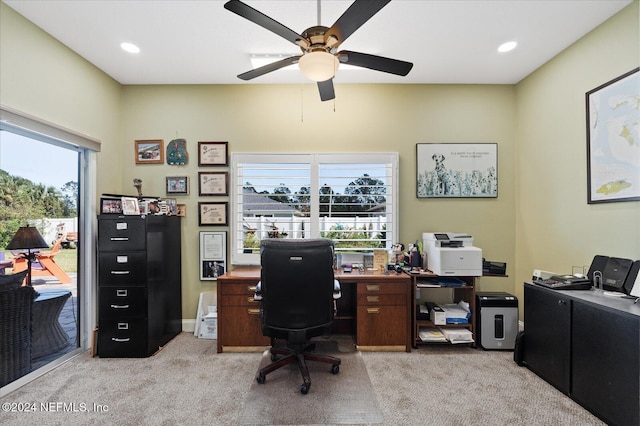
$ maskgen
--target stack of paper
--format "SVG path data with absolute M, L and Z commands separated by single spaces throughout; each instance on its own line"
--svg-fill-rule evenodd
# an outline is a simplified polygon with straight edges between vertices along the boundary
M 433 327 L 419 327 L 419 334 L 420 339 L 424 342 L 447 342 L 447 339 L 440 329 Z
M 462 328 L 442 328 L 441 331 L 448 341 L 453 344 L 462 343 L 472 343 L 474 342 L 472 334 L 470 330 Z
M 457 304 L 449 304 L 441 305 L 441 307 L 444 311 L 446 316 L 446 324 L 465 324 L 469 323 L 471 316 L 469 305 L 467 302 L 461 301 Z

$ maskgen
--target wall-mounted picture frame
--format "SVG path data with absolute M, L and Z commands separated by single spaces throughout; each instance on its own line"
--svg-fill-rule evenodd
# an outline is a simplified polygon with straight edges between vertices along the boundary
M 228 166 L 228 142 L 198 142 L 198 166 Z
M 135 140 L 135 164 L 164 164 L 164 140 Z
M 588 204 L 630 201 L 640 201 L 640 165 L 638 161 L 638 143 L 640 143 L 640 111 L 637 106 L 640 95 L 640 68 L 637 68 L 611 80 L 586 93 L 587 149 L 587 182 Z
M 222 231 L 200 231 L 199 235 L 200 273 L 200 280 L 217 280 L 217 278 L 225 273 L 227 261 L 226 252 L 226 232 Z
M 497 143 L 422 143 L 416 145 L 416 194 L 418 198 L 494 198 L 498 196 L 498 184 Z
M 228 179 L 229 175 L 228 172 L 198 172 L 199 184 L 199 195 L 203 196 L 228 195 Z
M 123 214 L 122 207 L 122 200 L 118 198 L 119 199 L 113 198 L 100 198 L 100 214 Z
M 176 216 L 185 217 L 186 217 L 187 208 L 186 204 L 177 204 L 176 207 Z
M 138 199 L 134 197 L 122 197 L 122 213 L 125 215 L 140 215 L 140 209 Z
M 189 192 L 188 180 L 188 176 L 177 176 L 173 177 L 166 177 L 166 195 L 187 195 Z
M 228 202 L 199 202 L 198 207 L 199 225 L 204 226 L 217 225 L 224 226 L 228 224 Z

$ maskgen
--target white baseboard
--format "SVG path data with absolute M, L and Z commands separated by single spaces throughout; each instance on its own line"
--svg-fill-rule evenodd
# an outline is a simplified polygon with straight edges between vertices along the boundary
M 195 326 L 196 320 L 194 319 L 182 319 L 182 330 L 186 332 L 191 332 L 192 334 L 195 330 Z

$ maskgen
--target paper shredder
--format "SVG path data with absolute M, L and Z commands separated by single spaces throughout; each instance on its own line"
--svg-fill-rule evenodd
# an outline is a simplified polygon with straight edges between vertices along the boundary
M 508 293 L 502 292 L 478 292 L 476 295 L 476 310 L 477 314 L 476 323 L 477 328 L 476 333 L 477 342 L 485 349 L 512 350 L 515 348 L 515 341 L 518 330 L 518 301 L 516 297 Z

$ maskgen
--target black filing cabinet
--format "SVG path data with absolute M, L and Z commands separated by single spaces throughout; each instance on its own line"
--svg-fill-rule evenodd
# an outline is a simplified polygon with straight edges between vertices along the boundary
M 100 357 L 145 357 L 153 354 L 181 331 L 181 237 L 180 218 L 176 216 L 137 216 L 99 215 L 98 220 L 98 315 L 99 319 L 97 352 Z

